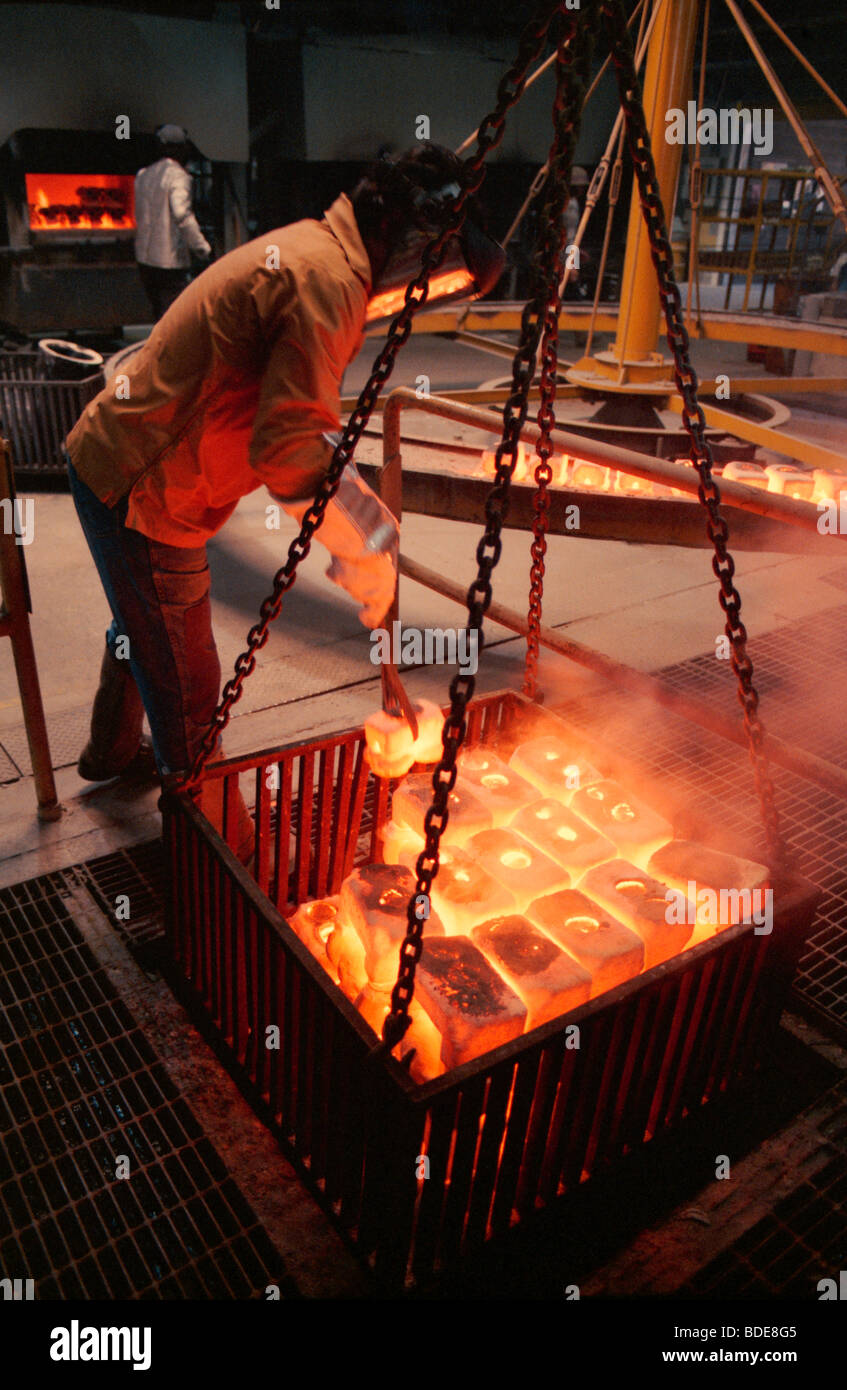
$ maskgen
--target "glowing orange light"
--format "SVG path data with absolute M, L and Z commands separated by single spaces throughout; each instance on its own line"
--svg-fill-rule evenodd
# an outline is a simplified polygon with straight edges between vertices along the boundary
M 92 174 L 26 174 L 25 179 L 31 229 L 41 231 L 134 230 L 134 178 L 130 175 Z
M 436 274 L 430 278 L 427 302 L 464 293 L 470 295 L 475 289 L 473 278 L 465 268 Z M 368 323 L 393 316 L 404 307 L 407 285 L 392 289 L 386 290 L 372 297 L 369 301 L 366 318 Z

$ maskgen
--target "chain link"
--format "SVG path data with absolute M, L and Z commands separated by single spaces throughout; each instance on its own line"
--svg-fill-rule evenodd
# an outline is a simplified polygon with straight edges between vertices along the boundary
M 482 622 L 492 597 L 491 576 L 502 552 L 501 531 L 507 512 L 509 489 L 516 462 L 520 435 L 528 414 L 528 397 L 550 301 L 546 270 L 556 258 L 556 247 L 539 248 L 539 268 L 535 277 L 536 292 L 527 302 L 522 313 L 519 345 L 513 360 L 511 391 L 504 409 L 502 438 L 495 452 L 495 478 L 485 501 L 485 530 L 476 550 L 478 574 L 468 590 L 468 629 L 477 633 L 480 651 L 484 641 Z M 424 817 L 425 846 L 416 863 L 416 885 L 409 903 L 407 935 L 401 947 L 398 977 L 391 996 L 391 1008 L 383 1026 L 383 1040 L 375 1054 L 394 1049 L 409 1028 L 409 1008 L 414 992 L 415 971 L 422 952 L 425 921 L 417 917 L 416 904 L 422 893 L 428 900 L 439 865 L 439 841 L 449 819 L 449 797 L 457 778 L 456 760 L 467 730 L 466 710 L 475 690 L 475 677 L 457 673 L 450 685 L 451 706 L 442 733 L 443 754 L 432 775 L 433 800 Z M 551 186 L 571 160 L 583 107 L 590 54 L 590 35 L 597 29 L 596 0 L 590 0 L 576 15 L 556 5 L 540 29 L 534 29 L 540 46 L 556 12 L 560 15 L 557 39 L 560 71 L 557 86 L 557 135 L 553 150 L 559 146 L 560 165 L 551 181 Z M 555 229 L 550 223 L 549 236 L 560 236 L 561 216 Z M 574 55 L 563 63 L 563 52 L 573 45 Z M 540 261 L 544 256 L 550 257 L 546 268 Z
M 682 421 L 691 443 L 691 460 L 700 475 L 699 499 L 708 512 L 707 533 L 714 549 L 713 570 L 719 584 L 719 600 L 726 619 L 725 632 L 730 644 L 732 667 L 736 676 L 753 773 L 769 850 L 776 865 L 783 863 L 785 853 L 774 791 L 763 746 L 764 730 L 758 714 L 759 696 L 753 684 L 753 666 L 746 649 L 747 633 L 740 616 L 741 600 L 733 581 L 735 565 L 728 551 L 729 528 L 720 511 L 720 491 L 712 475 L 713 458 L 706 434 L 706 420 L 697 397 L 698 379 L 690 361 L 689 344 L 679 289 L 673 277 L 673 260 L 635 67 L 633 52 L 621 0 L 601 0 L 602 14 L 615 65 L 629 148 L 633 162 L 667 329 L 667 337 L 673 354 L 675 382 L 683 400 Z
M 570 99 L 574 70 L 583 89 L 588 82 L 591 42 L 583 43 L 574 48 L 571 34 L 557 46 L 556 89 L 553 111 L 555 134 L 547 164 L 550 176 L 540 218 L 538 243 L 534 265 L 535 292 L 545 303 L 540 354 L 540 406 L 536 419 L 541 433 L 534 449 L 540 461 L 533 472 L 537 486 L 534 498 L 526 663 L 522 690 L 527 697 L 536 700 L 540 629 L 550 500 L 548 490 L 553 474 L 550 459 L 554 451 L 551 436 L 555 423 L 555 402 L 558 365 L 558 323 L 567 234 L 565 214 L 570 195 L 570 180 L 577 135 Z

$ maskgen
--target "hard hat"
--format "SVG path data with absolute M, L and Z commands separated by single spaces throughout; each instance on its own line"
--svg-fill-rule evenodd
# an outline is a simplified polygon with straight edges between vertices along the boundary
M 586 187 L 590 184 L 590 179 L 585 169 L 580 166 L 574 166 L 571 172 L 570 187 Z

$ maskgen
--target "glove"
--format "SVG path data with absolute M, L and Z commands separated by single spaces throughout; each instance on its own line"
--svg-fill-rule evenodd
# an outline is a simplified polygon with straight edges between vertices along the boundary
M 372 629 L 381 626 L 392 604 L 396 588 L 399 533 L 397 523 L 389 510 L 365 483 L 352 462 L 345 468 L 338 490 L 327 506 L 323 521 L 315 537 L 332 555 L 332 561 L 326 572 L 327 578 L 345 589 L 360 605 L 359 618 L 365 626 Z M 278 499 L 289 515 L 300 523 L 312 499 L 294 502 Z

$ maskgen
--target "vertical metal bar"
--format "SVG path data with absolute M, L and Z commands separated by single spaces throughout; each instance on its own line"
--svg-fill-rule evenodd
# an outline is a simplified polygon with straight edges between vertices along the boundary
M 330 845 L 334 838 L 332 822 L 334 795 L 334 771 L 337 749 L 331 746 L 320 751 L 319 762 L 317 816 L 317 841 L 313 893 L 314 897 L 322 897 L 326 894 L 329 871 Z
M 289 903 L 292 899 L 289 886 L 291 822 L 293 766 L 293 755 L 285 755 L 277 765 L 279 770 L 279 786 L 277 796 L 277 817 L 275 847 L 275 904 L 278 910 L 284 914 Z
M 21 549 L 15 538 L 14 523 L 8 532 L 4 524 L 0 524 L 0 586 L 2 593 L 0 616 L 4 621 L 11 643 L 33 772 L 40 821 L 53 821 L 60 818 L 62 809 L 57 796 L 35 653 L 30 626 Z M 0 500 L 13 501 L 14 489 L 10 457 L 6 440 L 0 440 Z
M 304 750 L 298 758 L 299 770 L 297 799 L 298 815 L 295 866 L 296 902 L 302 903 L 310 894 L 312 855 L 312 831 L 315 752 L 310 750 Z
M 354 864 L 357 842 L 359 834 L 369 774 L 369 769 L 364 759 L 364 739 L 360 737 L 356 751 L 356 760 L 354 773 L 350 819 L 350 832 L 344 848 L 344 854 L 342 880 L 350 873 Z
M 264 894 L 269 894 L 270 832 L 270 790 L 268 784 L 269 764 L 263 764 L 256 769 L 255 788 L 256 856 L 256 878 L 259 887 Z
M 335 820 L 335 832 L 331 838 L 329 875 L 327 887 L 330 895 L 339 891 L 344 876 L 344 862 L 347 846 L 351 837 L 351 828 L 349 814 L 352 791 L 353 770 L 356 747 L 356 736 L 352 735 L 340 746 L 336 787 Z

